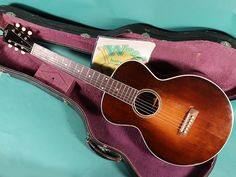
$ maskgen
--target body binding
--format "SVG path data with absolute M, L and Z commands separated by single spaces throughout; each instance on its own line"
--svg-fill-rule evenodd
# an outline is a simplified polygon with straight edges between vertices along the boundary
M 184 75 L 162 80 L 156 78 L 146 66 L 138 62 L 132 61 L 123 64 L 115 70 L 111 77 L 139 90 L 152 90 L 158 94 L 159 104 L 158 110 L 153 114 L 145 117 L 138 115 L 133 106 L 127 104 L 104 92 L 102 103 L 102 113 L 106 120 L 114 124 L 121 126 L 132 126 L 139 130 L 144 141 L 151 153 L 162 160 L 175 165 L 186 166 L 200 164 L 211 159 L 221 150 L 229 137 L 232 127 L 232 109 L 229 100 L 221 89 L 212 82 L 202 77 L 194 75 Z M 183 121 L 185 116 L 192 107 L 200 111 L 189 131 L 188 134 L 183 136 L 177 133 Z

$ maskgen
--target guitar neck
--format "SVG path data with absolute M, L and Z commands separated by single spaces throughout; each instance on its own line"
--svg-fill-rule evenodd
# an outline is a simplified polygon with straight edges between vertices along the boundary
M 138 91 L 136 89 L 129 86 L 119 81 L 105 75 L 99 72 L 66 58 L 35 43 L 34 42 L 32 49 L 30 53 L 34 56 L 45 62 L 55 66 L 61 69 L 67 73 L 78 79 L 82 80 L 98 89 L 103 91 L 110 95 L 119 99 L 124 102 L 131 105 Z

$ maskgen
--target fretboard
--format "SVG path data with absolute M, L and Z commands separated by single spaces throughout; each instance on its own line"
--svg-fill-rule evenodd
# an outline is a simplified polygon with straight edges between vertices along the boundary
M 99 72 L 80 64 L 66 58 L 35 43 L 34 44 L 30 53 L 34 56 L 45 62 L 55 66 L 63 70 L 67 73 L 73 76 L 78 79 L 82 80 L 95 87 L 109 94 L 110 95 L 115 97 L 124 102 L 131 105 L 133 102 L 136 95 L 138 91 L 134 88 L 127 85 L 119 81 L 105 75 Z

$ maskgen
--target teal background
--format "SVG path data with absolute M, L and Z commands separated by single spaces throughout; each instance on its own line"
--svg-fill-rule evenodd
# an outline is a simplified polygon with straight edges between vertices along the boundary
M 59 0 L 0 0 L 0 4 L 19 3 L 24 4 L 42 10 L 51 14 L 86 24 L 96 27 L 110 29 L 118 27 L 126 24 L 139 22 L 148 23 L 162 28 L 175 29 L 181 30 L 187 28 L 204 27 L 218 29 L 224 31 L 232 35 L 236 36 L 236 21 L 235 0 L 229 0 L 225 1 L 219 0 L 196 0 L 198 1 L 185 0 L 131 0 Z
M 128 171 L 123 163 L 117 163 L 102 158 L 93 152 L 86 143 L 87 132 L 82 120 L 80 113 L 73 109 L 67 104 L 50 95 L 50 94 L 27 82 L 11 77 L 7 74 L 0 73 L 0 176 L 3 177 L 86 177 L 92 177 L 96 176 L 100 177 L 113 176 L 121 177 L 130 176 Z
M 0 103 L 5 106 L 10 105 L 18 109 L 25 106 L 25 111 L 13 116 L 14 112 L 7 112 L 1 111 L 1 117 L 5 115 L 6 126 L 0 125 L 6 128 L 0 132 L 0 138 L 0 146 L 3 150 L 0 154 L 1 159 L 5 159 L 5 161 L 0 160 L 0 176 L 8 177 L 21 175 L 25 177 L 30 176 L 72 176 L 79 173 L 78 166 L 89 163 L 89 158 L 98 158 L 98 168 L 105 163 L 112 170 L 117 170 L 117 168 L 110 162 L 102 160 L 92 153 L 87 156 L 90 152 L 84 144 L 85 130 L 80 122 L 75 123 L 81 129 L 76 133 L 71 133 L 77 129 L 70 126 L 70 121 L 80 120 L 79 115 L 68 106 L 46 94 L 41 91 L 35 91 L 38 93 L 28 93 L 35 94 L 36 98 L 21 97 L 21 94 L 15 95 L 18 99 L 10 98 L 4 93 L 16 91 L 9 88 L 9 90 L 0 90 L 1 95 L 5 100 L 0 99 Z M 217 0 L 200 0 L 196 1 L 184 0 L 128 0 L 68 0 L 35 0 L 31 1 L 27 0 L 0 0 L 0 4 L 4 4 L 17 3 L 26 5 L 54 15 L 60 17 L 99 28 L 110 29 L 116 28 L 127 24 L 140 22 L 150 24 L 158 27 L 175 30 L 190 30 L 202 28 L 211 28 L 223 31 L 233 36 L 236 36 L 236 13 L 235 9 L 236 1 L 232 0 L 223 1 Z M 236 136 L 235 126 L 229 141 L 219 155 L 215 167 L 209 177 L 234 177 L 236 173 L 235 164 L 236 166 L 236 144 L 235 142 Z M 73 52 L 65 48 L 51 45 L 48 45 L 49 48 L 74 60 L 89 66 L 90 62 L 89 56 Z M 30 102 L 37 100 L 38 107 L 44 106 L 42 109 L 37 110 L 35 105 L 30 107 L 34 111 L 38 113 L 32 112 L 26 116 L 22 114 L 27 111 L 30 105 L 20 102 L 20 97 L 24 100 Z M 116 176 L 121 176 L 126 175 L 127 171 L 122 167 L 117 167 L 119 171 Z M 86 155 L 81 158 L 75 155 L 82 150 L 86 151 Z M 58 119 L 50 119 L 56 110 Z M 83 173 L 84 177 L 91 175 L 89 169 L 86 169 L 88 174 Z M 111 171 L 101 170 L 98 173 L 108 173 Z M 232 101 L 234 109 L 236 111 L 236 101 Z M 50 113 L 45 117 L 40 114 L 45 112 Z M 22 92 L 27 95 L 24 86 L 20 92 Z M 43 95 L 41 100 L 36 94 Z M 68 142 L 63 142 L 64 138 L 68 138 Z M 41 111 L 48 106 L 47 111 Z M 23 128 L 18 124 L 23 122 Z M 71 145 L 79 148 L 75 150 Z M 107 174 L 101 175 L 102 176 L 111 176 Z M 13 165 L 16 169 L 12 170 Z M 28 84 L 26 87 L 31 88 Z M 33 115 L 33 123 L 31 120 Z M 33 143 L 32 147 L 29 145 Z
M 236 117 L 234 114 L 234 125 L 233 130 L 231 133 L 231 135 L 227 143 L 217 157 L 216 165 L 215 166 L 211 174 L 210 173 L 210 177 L 235 177 L 236 173 L 236 168 L 235 170 L 236 164 L 236 151 L 235 153 L 236 147 L 236 129 L 235 125 L 236 121 Z M 232 101 L 232 104 L 234 112 L 236 112 L 236 100 Z M 223 126 L 222 124 L 222 128 L 224 128 Z

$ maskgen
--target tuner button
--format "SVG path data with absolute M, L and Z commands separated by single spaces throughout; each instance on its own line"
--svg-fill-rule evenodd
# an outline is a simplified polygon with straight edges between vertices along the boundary
M 29 36 L 32 35 L 32 31 L 28 31 L 28 34 Z
M 22 49 L 21 54 L 23 54 L 24 56 L 25 53 Z
M 17 51 L 18 51 L 18 48 L 16 46 L 14 50 Z
M 17 23 L 14 25 L 18 28 L 21 26 L 19 25 L 21 24 Z
M 21 30 L 23 31 L 26 31 L 26 28 L 24 27 L 23 26 Z
M 10 44 L 8 44 L 8 47 L 10 48 L 14 47 Z

